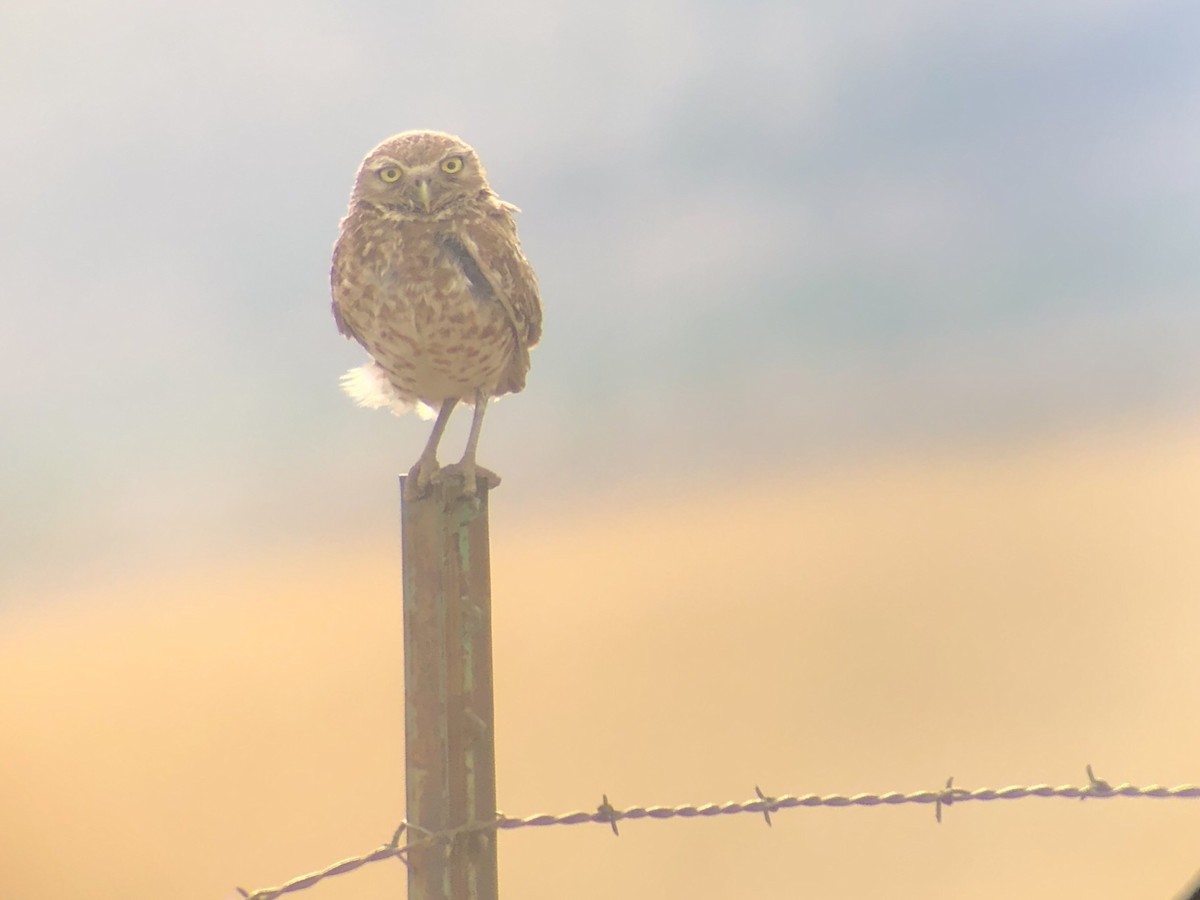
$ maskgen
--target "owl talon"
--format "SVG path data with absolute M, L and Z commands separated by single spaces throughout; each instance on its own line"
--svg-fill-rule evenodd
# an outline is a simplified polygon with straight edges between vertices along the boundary
M 410 470 L 406 484 L 408 489 L 412 491 L 414 498 L 419 498 L 424 496 L 434 482 L 440 480 L 441 469 L 435 460 L 431 461 L 422 459 Z
M 477 493 L 478 479 L 482 478 L 486 483 L 488 491 L 499 485 L 501 481 L 500 477 L 492 471 L 476 465 L 472 462 L 463 461 L 445 467 L 439 470 L 436 476 L 437 480 L 442 480 L 447 476 L 454 476 L 462 479 L 462 494 L 466 496 L 473 496 Z

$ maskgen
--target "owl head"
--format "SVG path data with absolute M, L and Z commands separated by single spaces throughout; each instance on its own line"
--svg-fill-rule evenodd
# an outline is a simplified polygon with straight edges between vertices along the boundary
M 418 217 L 433 217 L 467 199 L 491 192 L 482 166 L 473 148 L 455 136 L 435 131 L 408 131 L 389 138 L 370 151 L 359 168 L 351 201 L 361 200 Z

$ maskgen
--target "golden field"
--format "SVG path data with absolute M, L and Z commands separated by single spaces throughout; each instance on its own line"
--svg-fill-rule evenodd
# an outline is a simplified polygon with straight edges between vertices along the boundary
M 506 484 L 493 495 L 491 513 L 500 808 L 512 816 L 596 807 L 605 792 L 616 806 L 743 800 L 755 793 L 854 793 L 937 789 L 953 774 L 957 787 L 1084 783 L 1086 762 L 1111 783 L 1200 783 L 1200 429 L 1164 426 L 843 465 L 825 472 L 762 471 L 674 488 L 632 485 L 595 500 L 516 517 L 520 494 Z M 248 546 L 243 557 L 180 570 L 51 582 L 0 623 L 0 898 L 228 899 L 368 850 L 387 840 L 403 815 L 400 572 L 397 533 L 265 555 Z M 619 839 L 601 824 L 507 832 L 500 838 L 501 896 L 531 900 L 649 897 L 1171 898 L 1199 868 L 1200 800 L 1031 800 L 953 805 L 938 826 L 931 806 L 784 810 L 769 830 L 759 815 L 623 824 Z M 403 896 L 404 867 L 388 860 L 293 895 L 314 900 Z

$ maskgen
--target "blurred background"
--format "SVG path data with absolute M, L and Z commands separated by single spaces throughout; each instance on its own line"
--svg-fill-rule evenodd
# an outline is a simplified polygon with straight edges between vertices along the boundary
M 336 381 L 365 354 L 338 335 L 328 308 L 328 258 L 358 161 L 377 141 L 410 127 L 454 131 L 477 147 L 499 195 L 523 208 L 519 233 L 541 280 L 547 327 L 525 390 L 489 412 L 479 459 L 505 477 L 492 502 L 500 808 L 512 816 L 614 805 L 699 803 L 781 793 L 882 791 L 1084 781 L 1085 762 L 1111 782 L 1199 783 L 1200 480 L 1200 7 L 1188 2 L 1046 0 L 995 5 L 923 0 L 864 8 L 828 1 L 433 4 L 257 0 L 186 7 L 135 0 L 9 2 L 0 8 L 0 195 L 5 309 L 0 364 L 0 896 L 31 900 L 77 896 L 220 898 L 275 883 L 384 843 L 403 814 L 398 474 L 417 458 L 429 423 L 353 408 Z M 1196 801 L 1032 801 L 953 807 L 938 827 L 929 808 L 810 810 L 716 820 L 519 831 L 501 837 L 501 895 L 516 897 L 1172 897 L 1200 866 Z M 315 887 L 312 900 L 402 896 L 404 869 L 389 862 Z M 442 452 L 455 459 L 468 418 L 461 415 Z

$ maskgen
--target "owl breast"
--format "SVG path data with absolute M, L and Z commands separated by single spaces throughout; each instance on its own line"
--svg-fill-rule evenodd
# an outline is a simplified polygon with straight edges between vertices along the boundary
M 516 340 L 504 310 L 477 268 L 472 271 L 447 246 L 446 226 L 435 223 L 359 223 L 347 222 L 335 256 L 334 300 L 344 324 L 384 371 L 398 395 L 406 401 L 420 400 L 436 409 L 447 398 L 471 399 L 479 389 L 493 394 L 512 358 Z

